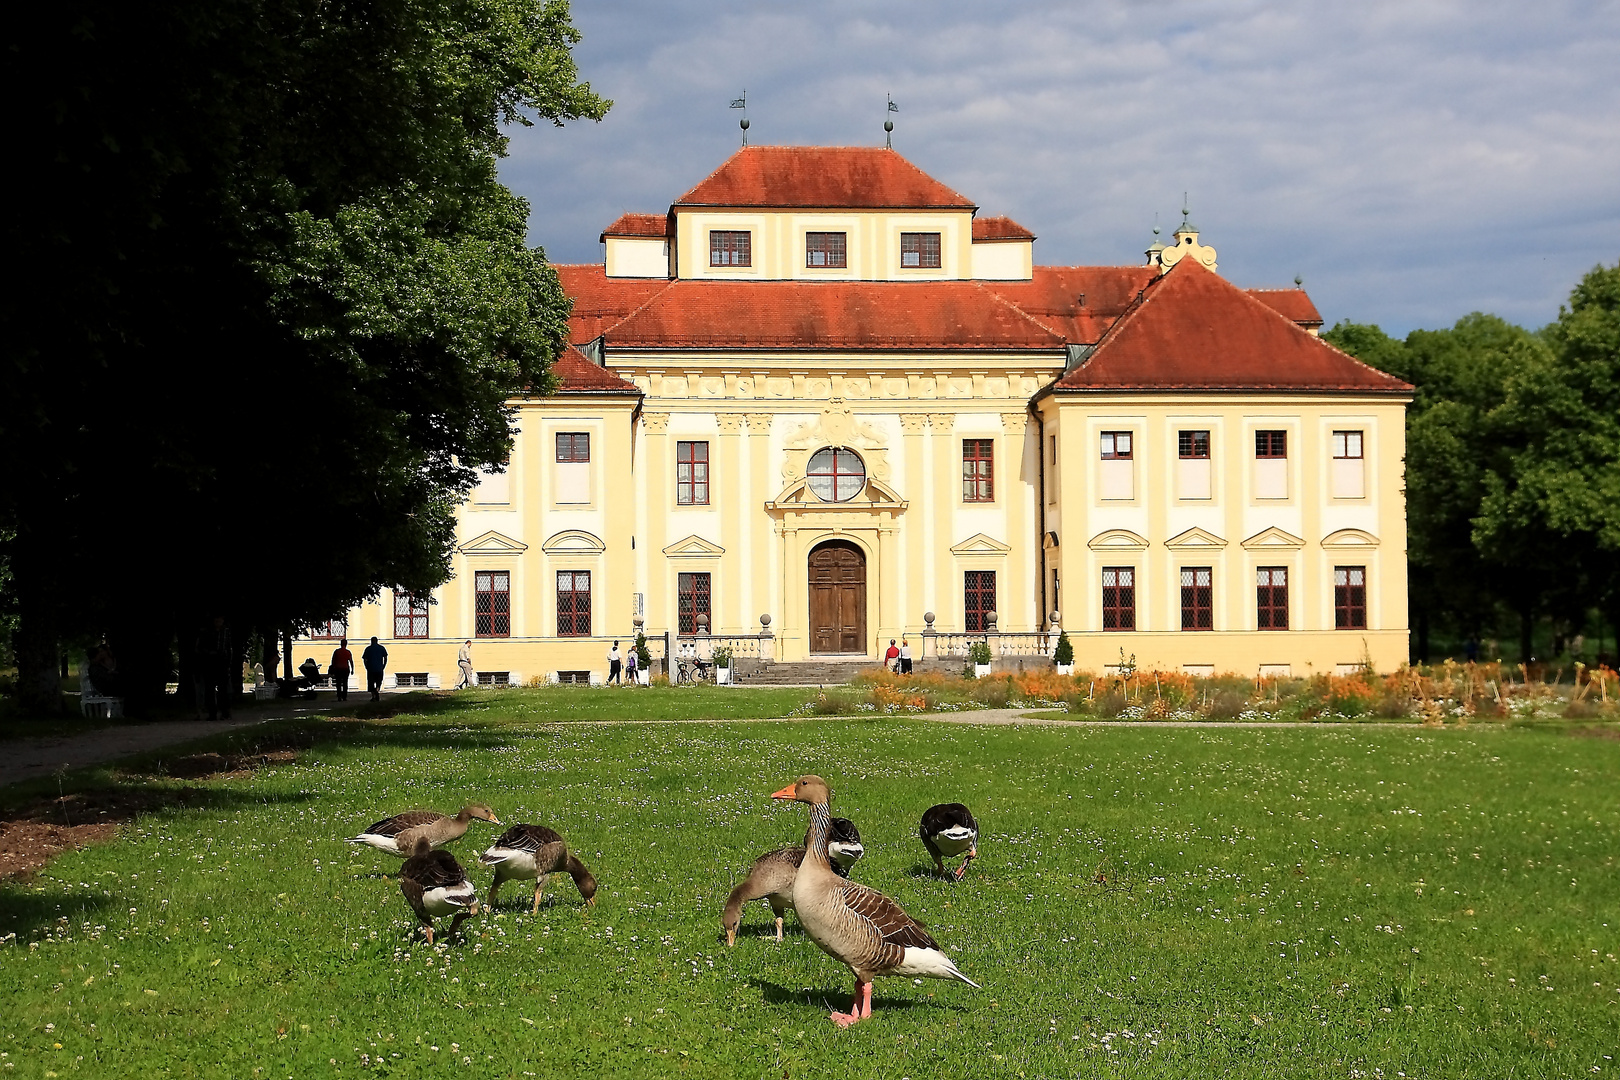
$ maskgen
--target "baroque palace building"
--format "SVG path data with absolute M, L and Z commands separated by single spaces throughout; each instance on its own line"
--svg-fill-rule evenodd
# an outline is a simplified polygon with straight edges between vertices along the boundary
M 950 657 L 987 634 L 1001 655 L 1049 654 L 1058 624 L 1071 635 L 1079 668 L 1096 670 L 1125 658 L 1165 671 L 1307 674 L 1407 659 L 1404 414 L 1412 389 L 1320 341 L 1318 311 L 1301 289 L 1241 289 L 1218 275 L 1215 251 L 1186 223 L 1137 266 L 1036 266 L 1033 233 L 1005 217 L 977 217 L 978 207 L 887 148 L 745 147 L 660 214 L 625 214 L 602 232 L 603 263 L 555 267 L 572 302 L 572 348 L 556 363 L 557 393 L 516 399 L 518 431 L 507 471 L 485 476 L 463 508 L 452 579 L 427 599 L 387 593 L 312 636 L 381 637 L 402 683 L 451 685 L 458 645 L 470 637 L 482 682 L 601 676 L 608 647 L 642 627 L 659 648 L 704 628 L 742 654 L 789 662 L 811 658 L 878 659 L 893 637 Z

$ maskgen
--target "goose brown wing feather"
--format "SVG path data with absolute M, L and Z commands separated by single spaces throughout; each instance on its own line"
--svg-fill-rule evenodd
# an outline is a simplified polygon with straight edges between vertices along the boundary
M 411 811 L 399 814 L 376 823 L 363 832 L 379 836 L 397 836 L 404 831 L 426 825 L 441 819 L 444 815 L 431 811 Z
M 563 838 L 554 830 L 544 826 L 527 824 L 517 824 L 508 829 L 494 842 L 494 846 L 529 852 L 536 852 L 545 845 L 562 842 Z
M 424 921 L 428 921 L 424 908 L 423 899 L 425 890 L 422 884 L 403 875 L 399 882 L 400 888 L 410 906 Z
M 402 888 L 404 882 L 408 881 L 416 885 L 421 892 L 431 888 L 454 886 L 467 882 L 465 871 L 451 854 L 442 850 L 435 850 L 422 855 L 412 857 L 401 870 Z
M 883 945 L 902 950 L 909 947 L 916 948 L 939 949 L 938 945 L 921 923 L 910 916 L 894 900 L 879 892 L 856 882 L 847 882 L 836 888 L 836 894 L 843 904 L 852 914 L 868 923 L 879 935 Z M 895 956 L 893 963 L 898 963 L 900 958 Z

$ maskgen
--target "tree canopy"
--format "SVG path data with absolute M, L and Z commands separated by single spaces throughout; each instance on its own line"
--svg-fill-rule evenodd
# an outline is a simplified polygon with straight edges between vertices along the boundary
M 59 639 L 105 631 L 120 639 L 124 659 L 161 687 L 170 642 L 208 614 L 225 613 L 240 627 L 271 628 L 333 615 L 385 585 L 424 593 L 446 577 L 454 507 L 480 468 L 501 467 L 510 442 L 509 397 L 548 386 L 548 366 L 563 344 L 568 304 L 541 251 L 525 246 L 527 207 L 496 178 L 509 124 L 601 118 L 610 105 L 580 80 L 570 50 L 579 39 L 564 0 L 381 0 L 365 3 L 317 0 L 65 0 L 8 23 L 6 78 L 17 146 L 7 244 L 18 273 L 0 303 L 7 338 L 0 426 L 0 533 L 19 611 L 18 660 L 28 688 L 43 693 Z

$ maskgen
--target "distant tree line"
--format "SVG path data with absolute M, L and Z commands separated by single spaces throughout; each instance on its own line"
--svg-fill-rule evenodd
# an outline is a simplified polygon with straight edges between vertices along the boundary
M 241 642 L 336 615 L 385 586 L 425 593 L 446 577 L 456 506 L 481 467 L 500 467 L 509 452 L 511 395 L 547 389 L 549 364 L 564 345 L 568 303 L 541 251 L 526 247 L 527 206 L 496 179 L 507 124 L 602 117 L 609 105 L 580 80 L 570 50 L 578 39 L 565 0 L 376 0 L 360 4 L 306 0 L 60 0 L 16 10 L 4 26 L 10 206 L 3 229 L 10 274 L 0 297 L 0 631 L 9 629 L 21 694 L 31 708 L 55 708 L 60 650 L 107 635 L 135 705 L 155 700 L 201 624 L 223 614 Z
M 1323 338 L 1367 363 L 1414 384 L 1417 393 L 1408 413 L 1406 469 L 1411 617 L 1414 658 L 1429 659 L 1440 645 L 1454 656 L 1468 639 L 1517 638 L 1518 660 L 1562 654 L 1578 634 L 1604 642 L 1611 664 L 1620 620 L 1620 271 L 1620 266 L 1595 268 L 1581 279 L 1554 323 L 1532 332 L 1486 314 L 1470 314 L 1449 330 L 1417 330 L 1398 341 L 1375 326 L 1340 322 Z

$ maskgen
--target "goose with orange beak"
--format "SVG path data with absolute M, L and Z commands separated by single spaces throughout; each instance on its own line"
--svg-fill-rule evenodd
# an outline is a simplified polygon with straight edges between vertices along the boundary
M 833 1012 L 830 1019 L 844 1028 L 871 1016 L 872 979 L 878 976 L 904 976 L 948 979 L 979 986 L 962 974 L 920 923 L 908 915 L 896 901 L 860 883 L 840 878 L 832 868 L 827 848 L 831 830 L 830 789 L 821 776 L 807 775 L 772 794 L 772 798 L 804 802 L 810 806 L 810 827 L 806 839 L 806 852 L 793 883 L 793 906 L 806 933 L 818 947 L 849 967 L 857 980 L 850 1013 Z

